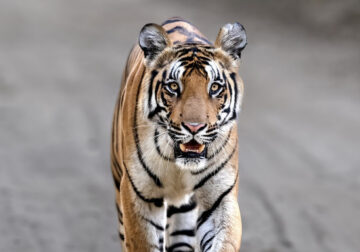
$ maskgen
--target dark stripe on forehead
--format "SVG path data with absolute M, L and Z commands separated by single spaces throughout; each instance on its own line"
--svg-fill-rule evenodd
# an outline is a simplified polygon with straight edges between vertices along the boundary
M 188 31 L 188 30 L 181 26 L 176 26 L 169 30 L 166 30 L 166 33 L 169 34 L 176 32 L 180 32 L 179 33 L 188 37 L 186 41 L 186 43 L 193 43 L 198 41 L 193 40 L 196 38 L 203 42 L 204 42 L 207 44 L 211 44 L 211 42 L 205 38 L 195 33 L 191 32 Z
M 189 53 L 195 54 L 200 53 L 207 57 L 213 57 L 214 55 L 212 51 L 211 52 L 212 47 L 208 46 L 201 45 L 197 44 L 193 44 L 189 47 L 190 46 L 179 46 L 179 48 L 177 48 L 176 55 L 177 57 L 181 57 Z
M 178 22 L 183 22 L 189 24 L 193 26 L 194 25 L 189 22 L 183 19 L 179 18 L 174 18 L 176 19 L 171 19 L 167 20 L 161 24 L 163 26 L 167 24 Z

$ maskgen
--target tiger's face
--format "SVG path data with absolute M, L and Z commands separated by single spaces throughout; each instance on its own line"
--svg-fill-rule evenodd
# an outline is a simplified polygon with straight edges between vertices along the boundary
M 149 25 L 144 27 L 140 35 L 139 43 L 145 54 L 146 72 L 144 79 L 146 88 L 146 94 L 143 101 L 143 106 L 146 117 L 167 132 L 170 144 L 173 149 L 173 153 L 176 164 L 181 168 L 195 170 L 206 166 L 208 157 L 214 152 L 217 141 L 224 141 L 234 123 L 240 108 L 243 91 L 243 84 L 237 73 L 241 49 L 245 48 L 246 42 L 245 31 L 241 25 L 235 24 L 221 29 L 214 46 L 198 44 L 172 45 L 161 27 L 156 25 Z M 238 38 L 229 45 L 223 44 L 232 38 L 231 33 Z M 227 41 L 222 41 L 227 36 Z

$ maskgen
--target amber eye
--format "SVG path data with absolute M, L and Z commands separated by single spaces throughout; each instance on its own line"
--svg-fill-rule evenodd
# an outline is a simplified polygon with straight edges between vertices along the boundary
M 171 89 L 175 91 L 178 89 L 178 84 L 176 83 L 171 83 L 170 86 Z
M 167 86 L 169 91 L 172 92 L 178 92 L 179 88 L 179 85 L 175 82 L 171 82 L 173 83 L 169 83 Z
M 220 87 L 219 84 L 215 83 L 214 82 L 211 86 L 211 91 L 215 92 L 219 90 Z
M 210 87 L 210 95 L 214 95 L 220 91 L 222 87 L 221 85 L 217 83 L 213 83 Z

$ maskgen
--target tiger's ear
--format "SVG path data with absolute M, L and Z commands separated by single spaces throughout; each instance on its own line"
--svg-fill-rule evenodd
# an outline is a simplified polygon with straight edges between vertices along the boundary
M 217 47 L 221 48 L 234 58 L 236 60 L 240 59 L 242 50 L 244 49 L 247 44 L 247 38 L 246 33 L 244 28 L 240 23 L 236 22 L 237 23 L 230 24 L 230 23 L 223 26 L 220 30 L 216 39 L 215 43 L 215 47 Z
M 146 24 L 142 29 L 139 36 L 139 45 L 143 51 L 145 57 L 147 61 L 151 61 L 161 52 L 168 46 L 170 46 L 171 43 L 165 31 L 160 25 L 154 24 L 150 23 L 152 24 Z

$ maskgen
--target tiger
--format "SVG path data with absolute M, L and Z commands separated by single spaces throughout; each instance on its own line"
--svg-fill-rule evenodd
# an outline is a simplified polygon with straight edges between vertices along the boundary
M 194 25 L 182 18 L 170 18 L 160 25 L 152 23 L 144 25 L 138 37 L 138 43 L 132 48 L 123 71 L 120 89 L 113 116 L 111 144 L 111 169 L 114 181 L 120 240 L 122 251 L 127 252 L 167 251 L 172 252 L 198 251 L 225 252 L 240 250 L 242 231 L 241 216 L 237 199 L 238 189 L 238 149 L 237 120 L 240 110 L 244 89 L 243 82 L 238 73 L 240 65 L 241 54 L 247 43 L 245 28 L 239 22 L 226 24 L 220 30 L 213 45 Z

